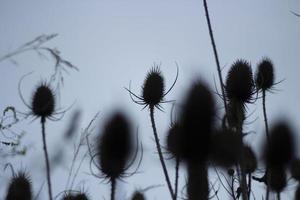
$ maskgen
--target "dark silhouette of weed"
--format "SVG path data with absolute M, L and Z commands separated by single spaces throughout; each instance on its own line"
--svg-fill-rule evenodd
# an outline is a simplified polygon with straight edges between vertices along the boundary
M 240 59 L 236 61 L 235 61 L 231 67 L 229 71 L 227 76 L 225 89 L 227 98 L 231 100 L 234 100 L 243 104 L 248 103 L 252 103 L 254 99 L 252 96 L 255 92 L 255 88 L 252 71 L 251 66 L 249 62 L 245 60 Z
M 127 118 L 124 114 L 120 112 L 115 112 L 109 120 L 105 123 L 103 131 L 99 136 L 97 140 L 96 149 L 96 153 L 92 155 L 91 163 L 94 163 L 98 170 L 100 170 L 103 175 L 102 176 L 92 173 L 95 176 L 107 180 L 111 183 L 111 200 L 115 200 L 115 195 L 116 183 L 117 179 L 125 178 L 134 174 L 137 169 L 134 172 L 130 173 L 127 172 L 129 168 L 133 165 L 136 159 L 138 152 L 138 141 L 137 143 L 136 150 L 134 149 L 133 136 L 131 125 Z M 94 161 L 94 157 L 98 159 L 98 164 Z M 141 157 L 137 168 L 139 167 L 142 157 Z
M 32 200 L 32 190 L 31 181 L 28 175 L 24 172 L 21 171 L 16 174 L 13 174 L 13 176 L 11 180 L 10 181 L 6 196 L 5 200 Z
M 146 199 L 143 193 L 138 191 L 134 192 L 134 193 L 131 199 L 132 200 L 145 200 Z
M 76 193 L 72 193 L 68 192 L 67 194 L 66 192 L 62 198 L 62 200 L 89 200 L 88 196 L 84 193 L 80 192 L 77 192 L 77 195 Z
M 274 84 L 274 70 L 273 63 L 270 58 L 265 57 L 267 58 L 263 58 L 257 66 L 257 70 L 256 72 L 255 79 L 256 87 L 258 91 L 266 91 L 271 89 Z
M 211 137 L 213 129 L 215 113 L 215 104 L 214 99 L 210 90 L 203 82 L 199 80 L 192 85 L 188 91 L 184 102 L 182 108 L 180 123 L 182 127 L 182 131 L 180 131 L 180 150 L 182 151 L 180 154 L 182 159 L 186 161 L 195 162 L 205 162 L 210 151 L 211 145 Z
M 272 128 L 270 134 L 270 139 L 268 144 L 265 144 L 265 152 L 264 150 L 265 161 L 267 166 L 272 168 L 280 166 L 284 167 L 285 166 L 294 158 L 294 140 L 293 136 L 294 136 L 293 132 L 289 125 L 284 121 L 278 121 Z
M 175 85 L 177 81 L 178 75 L 178 68 L 177 66 L 177 71 L 175 79 L 171 87 L 165 93 L 165 89 L 164 78 L 161 72 L 160 67 L 160 66 L 155 64 L 152 68 L 148 73 L 144 81 L 144 83 L 142 87 L 142 96 L 139 96 L 132 92 L 130 86 L 128 87 L 130 88 L 124 88 L 128 91 L 133 102 L 144 106 L 144 108 L 149 107 L 150 109 L 156 107 L 156 108 L 161 110 L 162 108 L 160 104 L 163 103 L 173 102 L 164 100 L 165 96 L 172 90 Z
M 149 107 L 150 114 L 150 118 L 151 122 L 157 150 L 162 167 L 163 171 L 168 187 L 171 196 L 173 200 L 176 199 L 173 191 L 165 162 L 163 156 L 159 139 L 156 128 L 154 117 L 154 107 L 162 111 L 161 103 L 167 103 L 173 101 L 165 101 L 164 98 L 173 88 L 177 81 L 178 75 L 178 66 L 175 80 L 170 88 L 165 93 L 164 79 L 158 66 L 154 64 L 154 66 L 147 75 L 142 88 L 142 98 L 133 93 L 129 86 L 129 89 L 125 88 L 128 91 L 133 102 L 144 106 L 144 108 Z M 134 96 L 137 100 L 133 99 Z

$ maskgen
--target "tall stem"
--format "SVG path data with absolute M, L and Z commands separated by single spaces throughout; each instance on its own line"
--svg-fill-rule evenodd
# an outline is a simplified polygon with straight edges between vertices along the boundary
M 171 184 L 167 169 L 165 164 L 161 149 L 157 132 L 154 117 L 154 107 L 152 106 L 150 106 L 150 115 L 152 127 L 154 135 L 156 146 L 158 153 L 159 157 L 163 170 L 169 191 L 171 196 L 173 200 L 175 200 L 175 197 Z
M 115 200 L 115 195 L 116 185 L 116 181 L 117 180 L 113 179 L 111 181 L 111 200 Z
M 175 191 L 174 195 L 175 199 L 177 199 L 178 189 L 179 172 L 179 168 L 180 160 L 177 156 L 176 158 L 176 162 L 175 171 Z
M 264 120 L 266 133 L 267 141 L 267 145 L 269 145 L 269 133 L 268 122 L 266 110 L 266 102 L 265 104 L 266 98 L 266 94 L 264 89 L 262 92 L 262 98 L 263 110 Z M 267 188 L 266 191 L 266 200 L 269 200 L 269 196 L 270 190 L 268 182 L 268 168 L 267 168 L 265 173 L 266 179 Z
M 244 150 L 243 139 L 243 133 L 242 126 L 243 128 L 242 109 L 243 109 L 241 103 L 237 103 L 238 119 L 237 135 L 238 133 L 240 137 L 241 156 L 240 157 L 240 167 L 241 175 L 240 180 L 242 191 L 242 196 L 243 200 L 248 200 L 247 187 L 246 175 L 245 166 Z
M 225 111 L 225 115 L 227 112 L 227 105 L 226 96 L 225 94 L 223 81 L 220 64 L 218 56 L 218 54 L 215 41 L 214 39 L 213 32 L 210 19 L 207 3 L 207 1 L 205 0 L 203 0 L 203 4 L 204 4 L 206 18 L 209 31 L 209 35 L 210 35 L 211 42 L 213 49 L 215 60 L 217 67 L 218 75 L 221 89 L 223 100 Z
M 52 200 L 52 194 L 51 183 L 50 168 L 49 159 L 47 149 L 46 141 L 45 126 L 45 118 L 43 117 L 41 118 L 42 130 L 43 146 L 44 153 L 45 157 L 46 167 L 47 177 L 48 189 L 49 199 Z

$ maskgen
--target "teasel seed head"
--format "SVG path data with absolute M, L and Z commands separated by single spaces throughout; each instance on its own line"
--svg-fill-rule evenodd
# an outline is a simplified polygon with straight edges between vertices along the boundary
M 114 180 L 121 177 L 124 173 L 126 169 L 126 165 L 131 155 L 133 149 L 132 144 L 132 136 L 130 123 L 127 119 L 124 114 L 118 112 L 113 115 L 105 124 L 103 131 L 98 140 L 98 153 L 99 165 L 103 174 L 105 175 L 105 177 L 111 180 Z
M 253 93 L 254 93 L 254 84 L 252 71 L 250 63 L 248 61 L 240 59 L 235 62 L 234 62 L 229 71 L 227 76 L 225 89 L 226 91 L 226 95 L 229 99 L 233 99 L 236 101 L 243 103 L 247 103 L 251 102 Z
M 291 176 L 296 180 L 299 182 L 300 182 L 300 160 L 298 159 L 294 159 L 291 163 L 290 168 Z
M 237 134 L 230 129 L 221 129 L 216 131 L 212 138 L 212 149 L 210 158 L 212 162 L 218 166 L 225 167 L 225 168 L 230 167 L 238 163 L 238 162 L 240 155 L 241 149 L 240 138 L 241 136 Z
M 192 85 L 187 94 L 186 99 L 183 105 L 180 122 L 182 129 L 180 139 L 180 147 L 182 158 L 186 160 L 193 161 L 203 162 L 206 160 L 211 148 L 211 136 L 214 123 L 215 111 L 215 103 L 214 99 L 210 90 L 203 82 L 198 81 Z
M 265 91 L 271 89 L 274 83 L 274 72 L 273 65 L 272 61 L 268 58 L 263 58 L 259 64 L 258 63 L 255 79 L 257 90 L 260 90 Z
M 255 154 L 250 146 L 245 145 L 244 148 L 245 167 L 245 170 L 247 174 L 251 174 L 252 173 L 256 170 L 257 166 L 257 159 Z
M 89 199 L 85 193 L 81 193 L 81 192 L 77 194 L 68 193 L 64 194 L 63 198 L 61 199 L 64 200 L 89 200 Z
M 287 123 L 282 121 L 276 124 L 272 128 L 270 132 L 269 143 L 265 145 L 265 159 L 267 167 L 283 166 L 287 165 L 294 157 L 294 144 L 293 133 L 291 129 Z
M 28 176 L 24 172 L 20 172 L 18 173 L 12 177 L 11 181 L 10 181 L 5 200 L 31 200 L 33 195 L 32 194 L 32 190 L 31 181 Z
M 54 113 L 55 107 L 55 98 L 53 90 L 50 87 L 50 86 L 45 83 L 43 83 L 38 86 L 33 95 L 32 100 L 31 106 L 33 115 L 37 116 L 38 117 L 45 118 L 49 117 Z
M 144 101 L 146 105 L 153 106 L 157 105 L 163 100 L 165 88 L 164 81 L 164 79 L 158 66 L 154 66 L 147 75 L 146 80 L 145 78 L 144 84 L 142 88 L 142 96 Z
M 287 180 L 286 173 L 284 169 L 285 168 L 279 167 L 275 167 L 273 168 L 269 168 L 268 175 L 268 181 L 271 190 L 276 192 L 278 193 L 282 192 L 284 188 L 285 188 L 287 184 Z
M 146 199 L 143 193 L 139 191 L 135 191 L 131 199 L 132 200 L 145 200 Z

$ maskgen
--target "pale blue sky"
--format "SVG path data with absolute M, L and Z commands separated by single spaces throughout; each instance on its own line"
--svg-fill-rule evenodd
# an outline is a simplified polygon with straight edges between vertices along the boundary
M 179 63 L 179 80 L 167 99 L 180 99 L 185 89 L 196 77 L 201 76 L 213 87 L 213 77 L 217 76 L 215 64 L 207 28 L 204 11 L 201 0 L 155 0 L 151 1 L 137 0 L 96 0 L 92 1 L 40 0 L 19 1 L 15 0 L 0 0 L 0 56 L 41 34 L 57 33 L 60 35 L 46 45 L 56 47 L 62 52 L 62 56 L 69 60 L 79 68 L 80 72 L 72 72 L 66 76 L 65 85 L 61 92 L 61 106 L 67 107 L 77 100 L 73 110 L 78 107 L 83 111 L 81 127 L 85 127 L 94 114 L 99 111 L 99 121 L 95 127 L 100 128 L 106 115 L 117 107 L 126 110 L 138 128 L 145 147 L 144 161 L 139 174 L 127 180 L 129 182 L 120 184 L 129 196 L 134 188 L 144 188 L 152 185 L 165 184 L 157 156 L 154 152 L 154 146 L 148 112 L 132 102 L 124 89 L 132 80 L 132 89 L 139 94 L 144 77 L 154 62 L 162 62 L 161 69 L 165 76 L 167 86 L 171 85 L 176 73 L 175 61 Z M 300 19 L 291 14 L 291 10 L 300 12 L 300 2 L 296 0 L 255 0 L 249 1 L 227 0 L 210 0 L 208 4 L 221 64 L 224 68 L 224 76 L 232 62 L 239 58 L 250 60 L 254 71 L 257 63 L 263 56 L 268 56 L 273 60 L 276 70 L 276 80 L 286 79 L 277 88 L 281 90 L 272 95 L 267 101 L 270 122 L 279 117 L 285 116 L 290 119 L 296 129 L 300 131 L 300 125 L 298 121 L 300 109 L 299 99 L 300 49 Z M 20 99 L 17 88 L 18 82 L 24 74 L 34 71 L 33 75 L 24 81 L 23 90 L 24 96 L 29 100 L 30 95 L 37 82 L 48 77 L 53 68 L 53 60 L 42 60 L 33 53 L 26 53 L 14 58 L 20 64 L 16 66 L 9 62 L 0 62 L 1 110 L 8 105 L 14 105 L 21 110 L 26 110 Z M 27 157 L 17 163 L 27 168 L 31 174 L 36 192 L 44 179 L 44 161 L 40 142 L 39 123 L 35 121 L 31 123 L 24 123 L 28 132 L 25 139 L 28 144 L 34 144 Z M 47 123 L 49 150 L 50 154 L 54 155 L 57 145 L 62 145 L 61 136 L 71 114 L 71 109 L 62 121 Z M 86 166 L 77 180 L 88 179 L 83 185 L 95 200 L 104 196 L 107 200 L 109 188 L 94 178 L 83 173 L 89 171 Z M 254 146 L 259 147 L 263 128 L 261 107 L 259 100 L 256 106 L 250 109 L 256 111 L 252 119 L 259 118 L 247 129 L 254 130 L 258 133 L 247 140 Z M 53 171 L 53 189 L 55 194 L 61 191 L 65 183 L 66 172 L 70 162 L 66 160 L 65 165 Z M 166 113 L 157 112 L 157 124 L 160 136 L 163 140 L 169 121 L 170 106 L 166 105 Z M 160 187 L 147 192 L 148 199 L 169 199 L 166 187 Z M 282 198 L 287 199 L 291 194 L 287 191 Z M 66 147 L 72 156 L 72 145 Z M 7 182 L 9 173 L 0 182 Z M 42 194 L 46 194 L 46 186 Z

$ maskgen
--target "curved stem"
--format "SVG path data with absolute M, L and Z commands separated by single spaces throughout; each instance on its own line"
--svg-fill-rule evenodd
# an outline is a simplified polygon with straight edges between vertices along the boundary
M 227 113 L 227 109 L 226 96 L 225 94 L 223 81 L 220 64 L 217 51 L 216 44 L 214 39 L 213 32 L 210 19 L 209 14 L 207 3 L 207 1 L 205 0 L 203 0 L 203 4 L 204 4 L 206 18 L 209 31 L 209 35 L 210 35 L 211 42 L 213 49 L 215 60 L 217 67 L 218 75 L 220 83 L 221 91 L 222 93 L 224 106 L 225 110 L 225 114 Z
M 152 127 L 154 135 L 156 146 L 156 147 L 158 151 L 159 158 L 161 163 L 167 184 L 170 194 L 173 200 L 175 200 L 175 197 L 171 184 L 167 169 L 165 164 L 160 145 L 158 136 L 154 119 L 154 107 L 152 106 L 150 106 L 150 115 Z
M 45 157 L 46 167 L 47 177 L 48 189 L 49 199 L 52 200 L 52 194 L 51 183 L 50 168 L 49 159 L 48 155 L 46 142 L 45 127 L 45 118 L 43 117 L 41 118 L 42 130 L 43 146 L 44 153 Z
M 111 181 L 111 200 L 115 200 L 115 195 L 116 185 L 116 181 L 117 180 L 113 179 Z
M 175 171 L 175 189 L 174 198 L 177 199 L 178 189 L 179 172 L 179 168 L 180 160 L 177 156 L 176 158 L 176 162 Z

